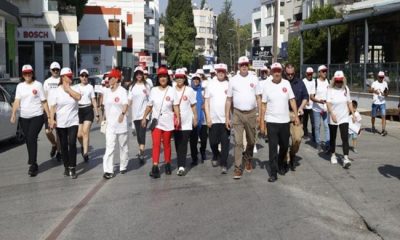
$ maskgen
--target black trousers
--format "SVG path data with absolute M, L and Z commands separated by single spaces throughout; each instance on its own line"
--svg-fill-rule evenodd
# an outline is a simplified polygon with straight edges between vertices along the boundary
M 220 158 L 220 165 L 223 166 L 227 167 L 227 161 L 229 153 L 229 141 L 230 131 L 226 129 L 226 128 L 225 124 L 221 123 L 216 123 L 218 124 L 212 124 L 212 125 L 209 131 L 209 137 L 211 149 L 213 153 L 213 160 L 217 160 L 219 156 Z M 218 148 L 218 144 L 221 144 L 221 152 L 219 152 Z
M 200 151 L 201 153 L 205 153 L 207 144 L 208 132 L 208 127 L 205 125 L 201 125 L 203 126 L 198 126 L 191 131 L 190 138 L 190 144 L 192 160 L 195 161 L 196 161 L 199 159 L 197 158 L 198 154 L 198 148 L 197 148 L 199 136 L 200 136 L 201 145 L 200 147 Z
M 76 142 L 78 130 L 78 126 L 70 126 L 72 127 L 64 128 L 57 128 L 57 133 L 60 139 L 61 151 L 62 157 L 64 164 L 65 168 L 70 167 L 76 167 L 76 155 L 77 153 Z
M 26 143 L 28 154 L 28 165 L 37 164 L 37 144 L 38 136 L 43 126 L 44 122 L 44 117 L 45 116 L 41 115 L 31 118 L 24 118 L 20 117 L 19 119 L 21 126 L 23 132 L 25 136 Z
M 313 110 L 311 109 L 304 109 L 304 113 L 302 121 L 303 125 L 304 136 L 308 135 L 308 121 L 310 118 L 311 123 L 312 139 L 314 142 L 315 140 L 315 127 L 314 123 Z
M 348 155 L 349 153 L 349 146 L 348 135 L 349 123 L 344 123 L 337 125 L 333 125 L 329 124 L 330 136 L 330 151 L 331 153 L 335 153 L 336 141 L 337 131 L 339 126 L 340 135 L 342 141 L 343 155 Z
M 143 128 L 141 125 L 141 120 L 135 120 L 134 123 L 135 128 L 136 132 L 137 141 L 139 145 L 145 145 L 146 141 L 146 134 L 147 122 L 148 122 L 146 119 L 146 127 Z
M 269 143 L 268 141 L 269 147 L 269 159 L 271 171 L 271 176 L 276 176 L 278 169 L 281 169 L 284 165 L 284 159 L 287 154 L 289 145 L 290 131 L 290 123 L 267 123 L 268 133 Z M 279 147 L 279 154 L 278 151 L 278 145 Z
M 174 131 L 174 139 L 177 156 L 178 167 L 185 167 L 186 165 L 186 158 L 188 145 L 190 134 L 191 136 L 191 130 L 186 130 L 182 131 Z

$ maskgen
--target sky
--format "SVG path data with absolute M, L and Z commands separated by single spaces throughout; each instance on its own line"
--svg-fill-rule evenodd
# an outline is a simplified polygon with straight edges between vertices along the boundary
M 251 16 L 253 9 L 259 6 L 260 6 L 260 0 L 232 0 L 232 8 L 234 15 L 235 19 L 239 18 L 241 24 L 251 23 Z M 214 11 L 217 15 L 220 13 L 223 6 L 224 0 L 207 0 L 208 5 L 212 8 L 214 9 Z M 160 9 L 162 13 L 165 13 L 165 10 L 168 4 L 168 0 L 159 0 L 160 5 Z M 193 0 L 191 1 L 200 5 L 201 1 L 202 0 Z

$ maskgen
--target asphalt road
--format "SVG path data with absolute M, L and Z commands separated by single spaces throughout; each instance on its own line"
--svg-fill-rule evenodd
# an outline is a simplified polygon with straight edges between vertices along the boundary
M 126 175 L 119 175 L 108 181 L 102 179 L 102 157 L 105 145 L 104 137 L 96 127 L 92 132 L 90 162 L 85 165 L 79 153 L 78 160 L 78 180 L 63 177 L 63 166 L 49 158 L 49 144 L 42 131 L 39 140 L 39 175 L 34 178 L 27 176 L 27 155 L 25 145 L 15 145 L 5 142 L 0 143 L 0 239 L 186 239 L 375 239 L 400 239 L 400 123 L 388 123 L 389 136 L 383 137 L 364 131 L 359 140 L 359 154 L 349 154 L 354 161 L 350 170 L 345 170 L 338 165 L 331 165 L 327 156 L 318 154 L 314 148 L 304 142 L 298 157 L 300 165 L 295 172 L 291 172 L 274 183 L 267 183 L 268 146 L 261 141 L 254 162 L 255 170 L 238 181 L 232 179 L 233 168 L 229 167 L 229 175 L 221 175 L 218 168 L 213 168 L 209 160 L 194 168 L 184 177 L 162 175 L 161 179 L 155 180 L 149 178 L 148 173 L 151 167 L 150 144 L 147 148 L 147 163 L 141 167 L 135 158 L 137 147 L 131 135 L 129 142 L 130 169 Z M 369 118 L 364 117 L 365 126 L 369 127 Z M 174 164 L 176 155 L 172 153 Z

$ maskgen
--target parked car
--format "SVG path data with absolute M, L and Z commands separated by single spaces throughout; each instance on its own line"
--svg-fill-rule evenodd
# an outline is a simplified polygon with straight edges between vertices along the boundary
M 10 102 L 13 103 L 15 98 L 16 88 L 18 84 L 19 82 L 20 84 L 20 79 L 18 78 L 13 78 L 9 79 L 0 79 L 0 86 L 2 86 L 6 91 L 9 95 L 11 97 Z
M 12 106 L 11 97 L 9 93 L 1 86 L 0 87 L 0 137 L 0 141 L 2 141 L 10 139 L 14 139 L 15 141 L 20 142 L 24 141 L 24 135 L 22 129 L 21 129 L 19 121 L 16 122 L 19 124 L 11 124 L 10 121 L 11 116 L 12 112 Z M 19 115 L 17 114 L 18 119 L 19 119 Z

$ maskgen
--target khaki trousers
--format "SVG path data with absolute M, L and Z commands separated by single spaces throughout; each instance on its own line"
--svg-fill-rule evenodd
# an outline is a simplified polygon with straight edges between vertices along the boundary
M 243 163 L 243 159 L 246 161 L 251 161 L 253 154 L 253 150 L 255 143 L 256 133 L 257 117 L 257 113 L 256 109 L 248 111 L 241 111 L 237 109 L 234 109 L 233 116 L 233 127 L 235 139 L 234 157 L 235 159 L 235 168 L 241 168 Z M 244 147 L 243 142 L 243 138 L 244 134 L 246 136 L 247 144 L 246 149 L 243 155 L 243 149 Z
M 295 157 L 295 156 L 298 152 L 300 148 L 301 141 L 304 134 L 303 125 L 301 124 L 300 123 L 297 127 L 294 123 L 294 113 L 292 112 L 289 114 L 291 115 L 290 120 L 291 118 L 290 129 L 290 133 L 291 137 L 289 138 L 291 139 L 290 148 L 287 155 L 287 162 L 291 161 L 292 160 L 291 157 Z

